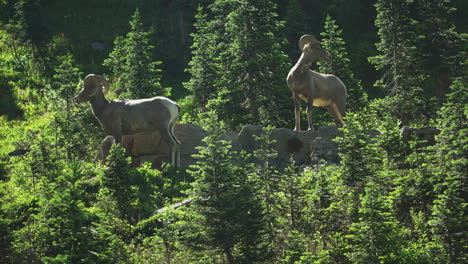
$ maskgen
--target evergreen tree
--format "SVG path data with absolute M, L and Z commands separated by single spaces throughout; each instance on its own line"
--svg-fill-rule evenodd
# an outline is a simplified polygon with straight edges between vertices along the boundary
M 115 48 L 109 56 L 109 59 L 105 60 L 104 65 L 110 68 L 113 74 L 118 74 L 114 77 L 120 78 L 119 84 L 124 86 L 127 92 L 128 96 L 132 99 L 146 98 L 156 96 L 168 96 L 169 90 L 162 87 L 160 83 L 160 71 L 157 67 L 162 63 L 153 61 L 152 54 L 154 47 L 150 43 L 150 33 L 145 31 L 142 24 L 139 10 L 137 9 L 133 15 L 130 24 L 130 30 L 124 39 L 117 37 L 115 41 Z
M 116 201 L 117 208 L 120 214 L 119 217 L 133 223 L 136 219 L 131 219 L 132 205 L 134 198 L 134 192 L 132 189 L 134 173 L 130 166 L 130 163 L 125 154 L 125 150 L 121 145 L 113 144 L 108 159 L 108 166 L 106 169 L 102 178 L 102 185 L 108 190 L 110 197 Z
M 208 24 L 207 15 L 203 13 L 203 9 L 200 7 L 196 16 L 196 22 L 194 26 L 196 31 L 192 35 L 193 39 L 192 50 L 192 57 L 187 70 L 191 75 L 189 82 L 183 84 L 191 93 L 186 100 L 188 101 L 184 106 L 185 112 L 189 115 L 188 119 L 198 119 L 198 114 L 205 111 L 209 100 L 213 99 L 216 94 L 216 83 L 218 71 L 215 54 L 216 51 L 214 45 L 214 34 Z
M 423 69 L 425 73 L 431 77 L 427 84 L 426 92 L 434 93 L 433 87 L 435 87 L 435 93 L 440 99 L 449 89 L 452 78 L 463 77 L 462 69 L 466 59 L 466 47 L 468 39 L 464 36 L 457 33 L 452 17 L 455 10 L 456 10 L 450 0 L 446 1 L 430 0 L 427 1 L 419 0 L 414 3 L 416 10 L 417 27 L 418 37 L 413 39 L 417 47 L 417 56 L 419 57 L 420 65 Z
M 60 102 L 62 99 L 65 103 L 65 110 L 68 118 L 71 116 L 72 110 L 72 105 L 74 97 L 76 90 L 76 83 L 80 78 L 80 70 L 76 67 L 75 62 L 71 54 L 69 54 L 60 58 L 61 64 L 55 70 L 56 74 L 53 76 L 54 82 L 53 84 L 58 92 L 59 98 L 54 98 Z M 58 107 L 55 104 L 54 107 Z
M 390 97 L 380 102 L 380 111 L 392 113 L 391 115 L 407 124 L 411 122 L 427 123 L 432 114 L 432 103 L 423 92 L 424 91 L 422 85 L 427 78 L 427 74 L 422 71 L 417 54 L 417 48 L 413 40 L 418 35 L 413 14 L 411 12 L 413 7 L 411 1 L 401 0 L 386 1 L 382 0 L 376 3 L 377 14 L 376 25 L 379 29 L 378 34 L 380 38 L 377 49 L 382 54 L 369 59 L 375 66 L 377 70 L 383 71 L 383 76 L 375 85 L 386 89 L 389 93 Z
M 284 126 L 290 118 L 290 92 L 285 88 L 284 79 L 289 69 L 286 55 L 281 51 L 284 41 L 278 36 L 281 25 L 275 12 L 275 5 L 269 0 L 254 1 L 248 0 L 241 1 L 231 1 L 233 6 L 228 15 L 220 21 L 212 21 L 213 25 L 223 21 L 224 31 L 230 38 L 226 40 L 222 40 L 225 46 L 220 54 L 220 65 L 221 71 L 219 77 L 220 81 L 216 100 L 211 101 L 209 105 L 230 128 L 249 123 Z M 216 1 L 212 8 L 219 11 L 219 5 L 226 5 L 225 1 Z
M 292 0 L 288 2 L 286 9 L 286 14 L 285 18 L 286 26 L 285 28 L 286 32 L 285 34 L 288 42 L 287 45 L 287 52 L 292 63 L 295 63 L 301 54 L 297 44 L 301 36 L 307 33 L 307 25 L 305 13 L 304 9 L 301 5 L 301 2 L 298 0 Z
M 247 163 L 243 154 L 232 151 L 229 143 L 222 140 L 216 140 L 216 134 L 205 137 L 206 146 L 200 149 L 199 160 L 192 174 L 195 179 L 193 186 L 193 192 L 195 199 L 193 203 L 193 210 L 201 216 L 202 226 L 206 245 L 210 248 L 219 250 L 226 257 L 226 263 L 251 263 L 262 260 L 268 257 L 262 250 L 263 238 L 265 229 L 264 210 L 257 196 L 255 185 L 251 183 L 248 176 L 252 171 L 252 166 Z
M 372 127 L 372 113 L 360 114 L 349 113 L 347 121 L 343 129 L 343 136 L 336 139 L 339 147 L 342 167 L 342 176 L 345 183 L 351 186 L 355 185 L 360 186 L 373 174 L 377 167 L 381 166 L 382 154 L 382 150 L 376 147 L 376 143 L 370 142 L 368 132 Z
M 436 177 L 437 181 L 434 187 L 434 191 L 437 195 L 432 208 L 432 216 L 429 222 L 431 226 L 432 232 L 437 243 L 443 246 L 445 255 L 448 263 L 461 263 L 468 260 L 466 249 L 468 238 L 466 234 L 468 206 L 466 199 L 468 195 L 466 187 L 468 166 L 468 92 L 467 85 L 458 79 L 451 87 L 451 92 L 448 96 L 447 102 L 441 110 L 439 120 L 439 125 L 441 132 L 438 138 L 439 142 L 437 146 L 439 159 L 437 163 L 439 171 Z
M 319 62 L 319 68 L 321 73 L 334 74 L 340 78 L 346 86 L 348 95 L 347 104 L 347 109 L 355 112 L 368 105 L 367 95 L 363 89 L 361 81 L 356 78 L 350 68 L 350 61 L 345 46 L 346 45 L 341 36 L 343 30 L 339 30 L 334 20 L 328 15 L 325 22 L 324 30 L 321 34 L 322 37 L 321 44 L 326 51 L 332 56 L 332 62 L 330 63 Z
M 59 263 L 96 262 L 99 260 L 98 256 L 102 251 L 105 245 L 92 233 L 93 223 L 96 219 L 95 215 L 87 210 L 83 201 L 84 195 L 84 190 L 80 183 L 81 178 L 83 177 L 79 163 L 71 163 L 66 170 L 63 171 L 61 175 L 52 181 L 42 181 L 45 183 L 42 195 L 38 201 L 38 212 L 32 215 L 26 225 L 15 233 L 16 241 L 14 242 L 15 254 L 15 262 L 34 263 L 44 262 Z
M 125 64 L 126 66 L 126 57 L 127 53 L 125 45 L 126 39 L 121 36 L 117 36 L 114 41 L 114 46 L 113 50 L 109 54 L 109 58 L 105 59 L 103 65 L 107 67 L 110 71 L 110 75 L 114 77 L 113 82 L 115 86 L 120 87 L 127 87 L 125 80 L 122 77 L 126 69 Z
M 350 253 L 346 254 L 352 263 L 399 263 L 396 258 L 400 250 L 401 244 L 401 240 L 399 239 L 400 229 L 396 220 L 392 215 L 389 205 L 385 198 L 386 186 L 379 182 L 375 178 L 371 178 L 366 184 L 364 193 L 361 197 L 361 203 L 359 209 L 359 218 L 358 222 L 351 224 L 350 233 L 347 237 L 350 241 Z
M 72 55 L 69 54 L 58 59 L 62 62 L 55 70 L 56 73 L 53 77 L 53 90 L 49 91 L 48 97 L 55 102 L 51 107 L 57 111 L 55 115 L 55 125 L 58 130 L 57 135 L 59 145 L 64 148 L 68 161 L 72 161 L 75 157 L 83 157 L 89 154 L 89 142 L 83 140 L 84 135 L 89 139 L 96 138 L 96 129 L 90 128 L 93 124 L 88 125 L 85 119 L 86 111 L 84 112 L 76 109 L 74 102 L 74 98 L 77 86 L 80 79 L 80 72 L 76 65 Z

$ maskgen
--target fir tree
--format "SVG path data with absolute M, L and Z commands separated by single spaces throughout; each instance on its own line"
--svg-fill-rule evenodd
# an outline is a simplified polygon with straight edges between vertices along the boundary
M 434 191 L 437 195 L 432 208 L 432 216 L 429 223 L 432 228 L 432 232 L 436 241 L 443 246 L 448 263 L 461 263 L 467 260 L 468 256 L 465 249 L 468 241 L 466 233 L 467 223 L 468 204 L 466 198 L 468 194 L 466 189 L 468 165 L 468 92 L 467 85 L 461 80 L 457 80 L 452 86 L 447 102 L 441 110 L 439 120 L 439 127 L 441 127 L 441 132 L 438 138 L 439 142 L 437 146 L 439 159 L 437 164 L 440 169 L 436 176 L 436 183 L 434 187 Z
M 413 39 L 418 48 L 417 55 L 419 58 L 420 65 L 423 69 L 425 73 L 431 77 L 426 85 L 426 92 L 434 93 L 433 88 L 435 86 L 435 93 L 440 99 L 447 92 L 451 82 L 451 78 L 455 78 L 463 76 L 462 70 L 464 62 L 464 56 L 466 60 L 466 47 L 468 39 L 464 36 L 457 33 L 452 17 L 455 10 L 450 0 L 446 1 L 430 0 L 426 1 L 418 0 L 414 4 L 417 11 L 415 16 L 418 22 L 416 25 L 418 34 L 418 37 Z
M 320 67 L 319 68 L 321 73 L 334 74 L 340 78 L 346 86 L 348 95 L 347 104 L 347 109 L 355 112 L 368 105 L 367 95 L 363 89 L 361 81 L 356 78 L 350 68 L 350 61 L 345 46 L 346 45 L 341 36 L 343 30 L 339 30 L 334 20 L 328 15 L 325 22 L 324 30 L 321 34 L 322 37 L 321 44 L 326 51 L 332 56 L 332 63 L 327 63 L 319 62 Z
M 226 18 L 220 21 L 211 21 L 215 24 L 223 23 L 225 34 L 231 37 L 226 40 L 222 40 L 225 46 L 220 54 L 220 65 L 221 71 L 219 77 L 220 82 L 216 100 L 211 101 L 210 106 L 230 128 L 249 123 L 284 126 L 290 118 L 290 92 L 285 88 L 284 79 L 289 68 L 286 55 L 281 51 L 284 41 L 278 37 L 279 30 L 282 26 L 278 20 L 275 11 L 275 6 L 270 0 L 255 1 L 245 0 L 243 1 L 231 1 L 233 6 Z M 216 1 L 213 8 L 217 5 L 226 5 L 225 1 Z
M 345 183 L 351 186 L 355 185 L 360 186 L 372 175 L 374 170 L 381 165 L 382 155 L 382 151 L 376 147 L 376 143 L 371 143 L 369 139 L 369 135 L 366 133 L 371 127 L 373 117 L 370 113 L 360 114 L 349 113 L 347 122 L 343 128 L 343 136 L 336 139 L 341 153 L 340 153 L 342 168 L 342 174 Z
M 130 163 L 125 154 L 125 150 L 122 146 L 113 144 L 108 159 L 108 167 L 106 169 L 102 178 L 102 185 L 108 190 L 109 194 L 116 202 L 118 211 L 120 212 L 120 218 L 128 220 L 130 223 L 136 219 L 131 219 L 132 206 L 131 205 L 134 198 L 134 193 L 132 189 L 134 173 L 130 166 Z
M 107 67 L 110 71 L 110 75 L 114 77 L 113 83 L 118 87 L 127 87 L 125 81 L 122 77 L 125 71 L 126 67 L 125 68 L 126 60 L 126 46 L 125 48 L 126 39 L 121 36 L 117 36 L 114 41 L 114 46 L 113 50 L 109 54 L 109 58 L 105 59 L 103 65 Z
M 385 185 L 373 178 L 366 183 L 364 193 L 361 197 L 361 204 L 359 210 L 359 218 L 358 222 L 351 224 L 350 233 L 347 237 L 350 241 L 350 253 L 346 254 L 352 263 L 398 263 L 396 256 L 400 252 L 401 240 L 399 239 L 400 231 L 397 221 L 392 215 L 389 205 L 385 198 Z
M 26 225 L 15 234 L 16 238 L 14 245 L 16 257 L 14 262 L 39 263 L 40 261 L 54 263 L 75 263 L 84 261 L 95 262 L 99 260 L 98 255 L 102 252 L 105 245 L 92 233 L 93 223 L 98 217 L 86 209 L 83 201 L 85 196 L 83 188 L 80 183 L 82 176 L 82 170 L 79 163 L 70 163 L 68 167 L 62 174 L 52 181 L 44 181 L 43 193 L 38 202 L 38 210 L 37 214 L 33 214 Z
M 113 74 L 118 76 L 114 76 L 121 79 L 119 84 L 123 85 L 131 99 L 135 99 L 146 98 L 156 96 L 168 96 L 169 90 L 162 87 L 160 83 L 160 71 L 157 67 L 162 63 L 153 61 L 152 54 L 154 47 L 150 43 L 150 33 L 145 31 L 142 24 L 139 10 L 137 9 L 133 15 L 130 24 L 130 30 L 124 39 L 117 37 L 115 41 L 115 50 L 109 55 L 109 59 L 105 60 L 104 65 L 110 68 Z
M 249 180 L 248 174 L 252 172 L 252 168 L 241 154 L 233 152 L 228 142 L 216 139 L 216 135 L 211 135 L 205 138 L 206 146 L 200 149 L 199 160 L 192 174 L 195 179 L 193 186 L 193 193 L 195 197 L 193 208 L 202 218 L 202 225 L 206 245 L 210 248 L 219 250 L 225 257 L 227 263 L 251 263 L 267 258 L 262 249 L 263 234 L 265 229 L 264 212 L 256 193 L 256 188 Z
M 295 63 L 301 54 L 297 44 L 301 36 L 307 33 L 307 24 L 304 9 L 301 5 L 300 0 L 292 0 L 287 3 L 285 22 L 286 20 L 286 37 L 288 42 L 287 47 L 287 52 L 292 63 Z
M 380 40 L 376 47 L 381 54 L 369 59 L 375 66 L 377 70 L 383 71 L 383 77 L 374 84 L 387 90 L 390 96 L 386 100 L 380 101 L 380 111 L 392 113 L 391 115 L 407 124 L 411 122 L 427 123 L 432 114 L 432 102 L 424 94 L 424 90 L 422 85 L 427 78 L 427 74 L 423 72 L 416 53 L 417 49 L 413 40 L 417 33 L 416 23 L 413 17 L 411 1 L 401 0 L 385 1 L 383 0 L 376 2 L 377 16 L 375 23 L 379 29 L 378 33 Z
M 83 118 L 84 113 L 80 111 L 77 111 L 74 101 L 74 97 L 81 73 L 77 67 L 72 55 L 69 54 L 58 59 L 62 62 L 55 70 L 56 73 L 53 77 L 53 86 L 54 90 L 49 92 L 51 99 L 56 102 L 52 106 L 56 111 L 55 118 L 56 128 L 60 130 L 57 131 L 57 135 L 59 145 L 64 148 L 68 161 L 70 161 L 74 158 L 78 157 L 82 157 L 88 154 L 88 142 L 83 141 L 83 136 L 86 135 L 86 137 L 91 139 L 95 136 L 95 129 L 91 129 L 83 123 L 85 123 Z
M 80 78 L 80 71 L 76 66 L 72 55 L 68 53 L 68 55 L 61 57 L 61 63 L 55 71 L 57 73 L 53 76 L 54 80 L 54 85 L 60 97 L 55 99 L 59 101 L 64 100 L 65 102 L 65 110 L 68 118 L 72 112 L 71 110 L 74 97 L 76 90 L 76 83 Z
M 207 15 L 203 13 L 202 8 L 198 8 L 198 13 L 195 17 L 197 21 L 194 25 L 196 32 L 192 34 L 193 39 L 192 50 L 192 57 L 187 70 L 191 75 L 189 82 L 183 84 L 192 94 L 185 100 L 189 100 L 184 107 L 186 113 L 188 113 L 190 119 L 198 119 L 198 114 L 205 111 L 209 100 L 213 99 L 216 94 L 216 77 L 218 71 L 216 61 L 214 43 L 214 35 L 208 23 Z

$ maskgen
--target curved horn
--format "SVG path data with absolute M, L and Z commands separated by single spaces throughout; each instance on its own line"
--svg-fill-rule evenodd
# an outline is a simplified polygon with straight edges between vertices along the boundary
M 314 36 L 310 35 L 304 35 L 300 38 L 299 43 L 299 47 L 302 52 L 304 47 L 307 43 L 315 44 L 316 43 L 320 43 Z
M 99 83 L 104 86 L 104 90 L 103 94 L 106 95 L 109 91 L 109 84 L 105 78 L 101 76 L 98 76 Z
M 98 78 L 97 80 L 98 75 L 92 74 L 90 74 L 85 77 L 83 85 L 84 89 L 87 90 L 91 91 L 92 90 L 91 94 L 93 95 L 96 93 L 98 86 Z

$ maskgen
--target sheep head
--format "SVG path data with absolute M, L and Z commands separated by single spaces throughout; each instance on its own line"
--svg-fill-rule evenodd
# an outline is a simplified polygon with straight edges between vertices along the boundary
M 320 43 L 314 36 L 310 35 L 305 35 L 300 38 L 299 43 L 299 47 L 302 52 L 307 55 L 312 57 L 314 61 L 325 61 L 330 62 L 331 60 L 329 53 L 324 50 L 321 46 Z
M 104 95 L 106 95 L 109 89 L 109 85 L 105 78 L 99 75 L 91 74 L 90 74 L 86 76 L 84 80 L 83 89 L 75 96 L 75 100 L 77 103 L 81 103 L 89 101 L 93 98 L 98 91 L 99 88 L 100 90 L 103 86 L 104 88 Z

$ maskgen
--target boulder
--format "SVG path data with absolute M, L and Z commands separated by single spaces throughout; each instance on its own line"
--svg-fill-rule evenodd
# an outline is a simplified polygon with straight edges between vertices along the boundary
M 273 142 L 272 149 L 277 152 L 277 157 L 270 159 L 268 163 L 282 170 L 289 165 L 291 160 L 298 166 L 306 165 L 310 166 L 323 161 L 330 163 L 336 163 L 340 161 L 337 143 L 333 140 L 342 133 L 335 126 L 322 126 L 316 131 L 305 131 L 297 132 L 287 128 L 277 128 L 268 133 Z M 155 167 L 159 167 L 168 162 L 170 158 L 169 148 L 166 142 L 162 141 L 159 132 L 140 134 L 123 137 L 123 144 L 127 151 L 132 156 L 135 166 L 149 160 Z M 197 162 L 197 158 L 193 155 L 198 153 L 198 147 L 204 145 L 203 140 L 209 133 L 197 125 L 189 124 L 176 124 L 175 133 L 181 144 L 179 148 L 181 168 L 186 169 Z M 264 135 L 265 131 L 259 126 L 248 125 L 243 127 L 240 132 L 228 131 L 218 138 L 232 142 L 233 150 L 244 150 L 250 154 L 260 147 L 255 137 Z M 440 131 L 432 126 L 427 128 L 403 128 L 401 132 L 403 140 L 408 141 L 414 137 L 433 143 L 435 135 Z M 109 136 L 103 141 L 101 150 L 98 155 L 101 160 L 105 159 L 107 149 L 113 142 L 113 138 Z M 371 141 L 381 133 L 376 130 L 365 131 Z M 258 163 L 263 162 L 252 157 L 251 161 Z
M 426 141 L 423 143 L 418 143 L 417 147 L 421 147 L 435 144 L 435 136 L 439 134 L 440 130 L 435 127 L 427 127 L 417 128 L 403 127 L 400 131 L 400 137 L 401 135 L 403 141 L 407 143 L 408 142 L 412 140 L 422 141 Z
M 334 127 L 320 127 L 317 132 L 307 131 L 296 132 L 290 129 L 284 128 L 279 128 L 273 129 L 270 133 L 270 137 L 273 142 L 272 146 L 273 150 L 277 152 L 277 157 L 271 159 L 269 163 L 281 169 L 287 167 L 292 159 L 296 165 L 310 164 L 324 160 L 330 162 L 338 162 L 338 152 L 336 144 L 331 140 L 338 135 L 338 130 Z M 144 133 L 123 137 L 123 145 L 132 159 L 135 166 L 147 161 L 152 162 L 155 167 L 160 167 L 165 163 L 169 162 L 170 154 L 169 148 L 166 142 L 162 141 L 159 132 L 152 133 Z M 197 159 L 194 155 L 198 153 L 198 146 L 204 145 L 203 140 L 209 133 L 197 125 L 189 124 L 177 124 L 175 128 L 175 133 L 177 137 L 181 142 L 179 148 L 181 168 L 185 169 L 196 163 Z M 229 131 L 219 136 L 219 139 L 230 141 L 232 142 L 233 150 L 244 150 L 249 153 L 253 153 L 259 146 L 256 137 L 264 135 L 265 131 L 259 126 L 248 125 L 243 127 L 239 133 L 233 131 Z M 105 160 L 113 140 L 113 136 L 108 136 L 102 143 L 100 152 L 96 156 L 98 160 Z M 259 163 L 260 161 L 253 158 L 251 161 Z

